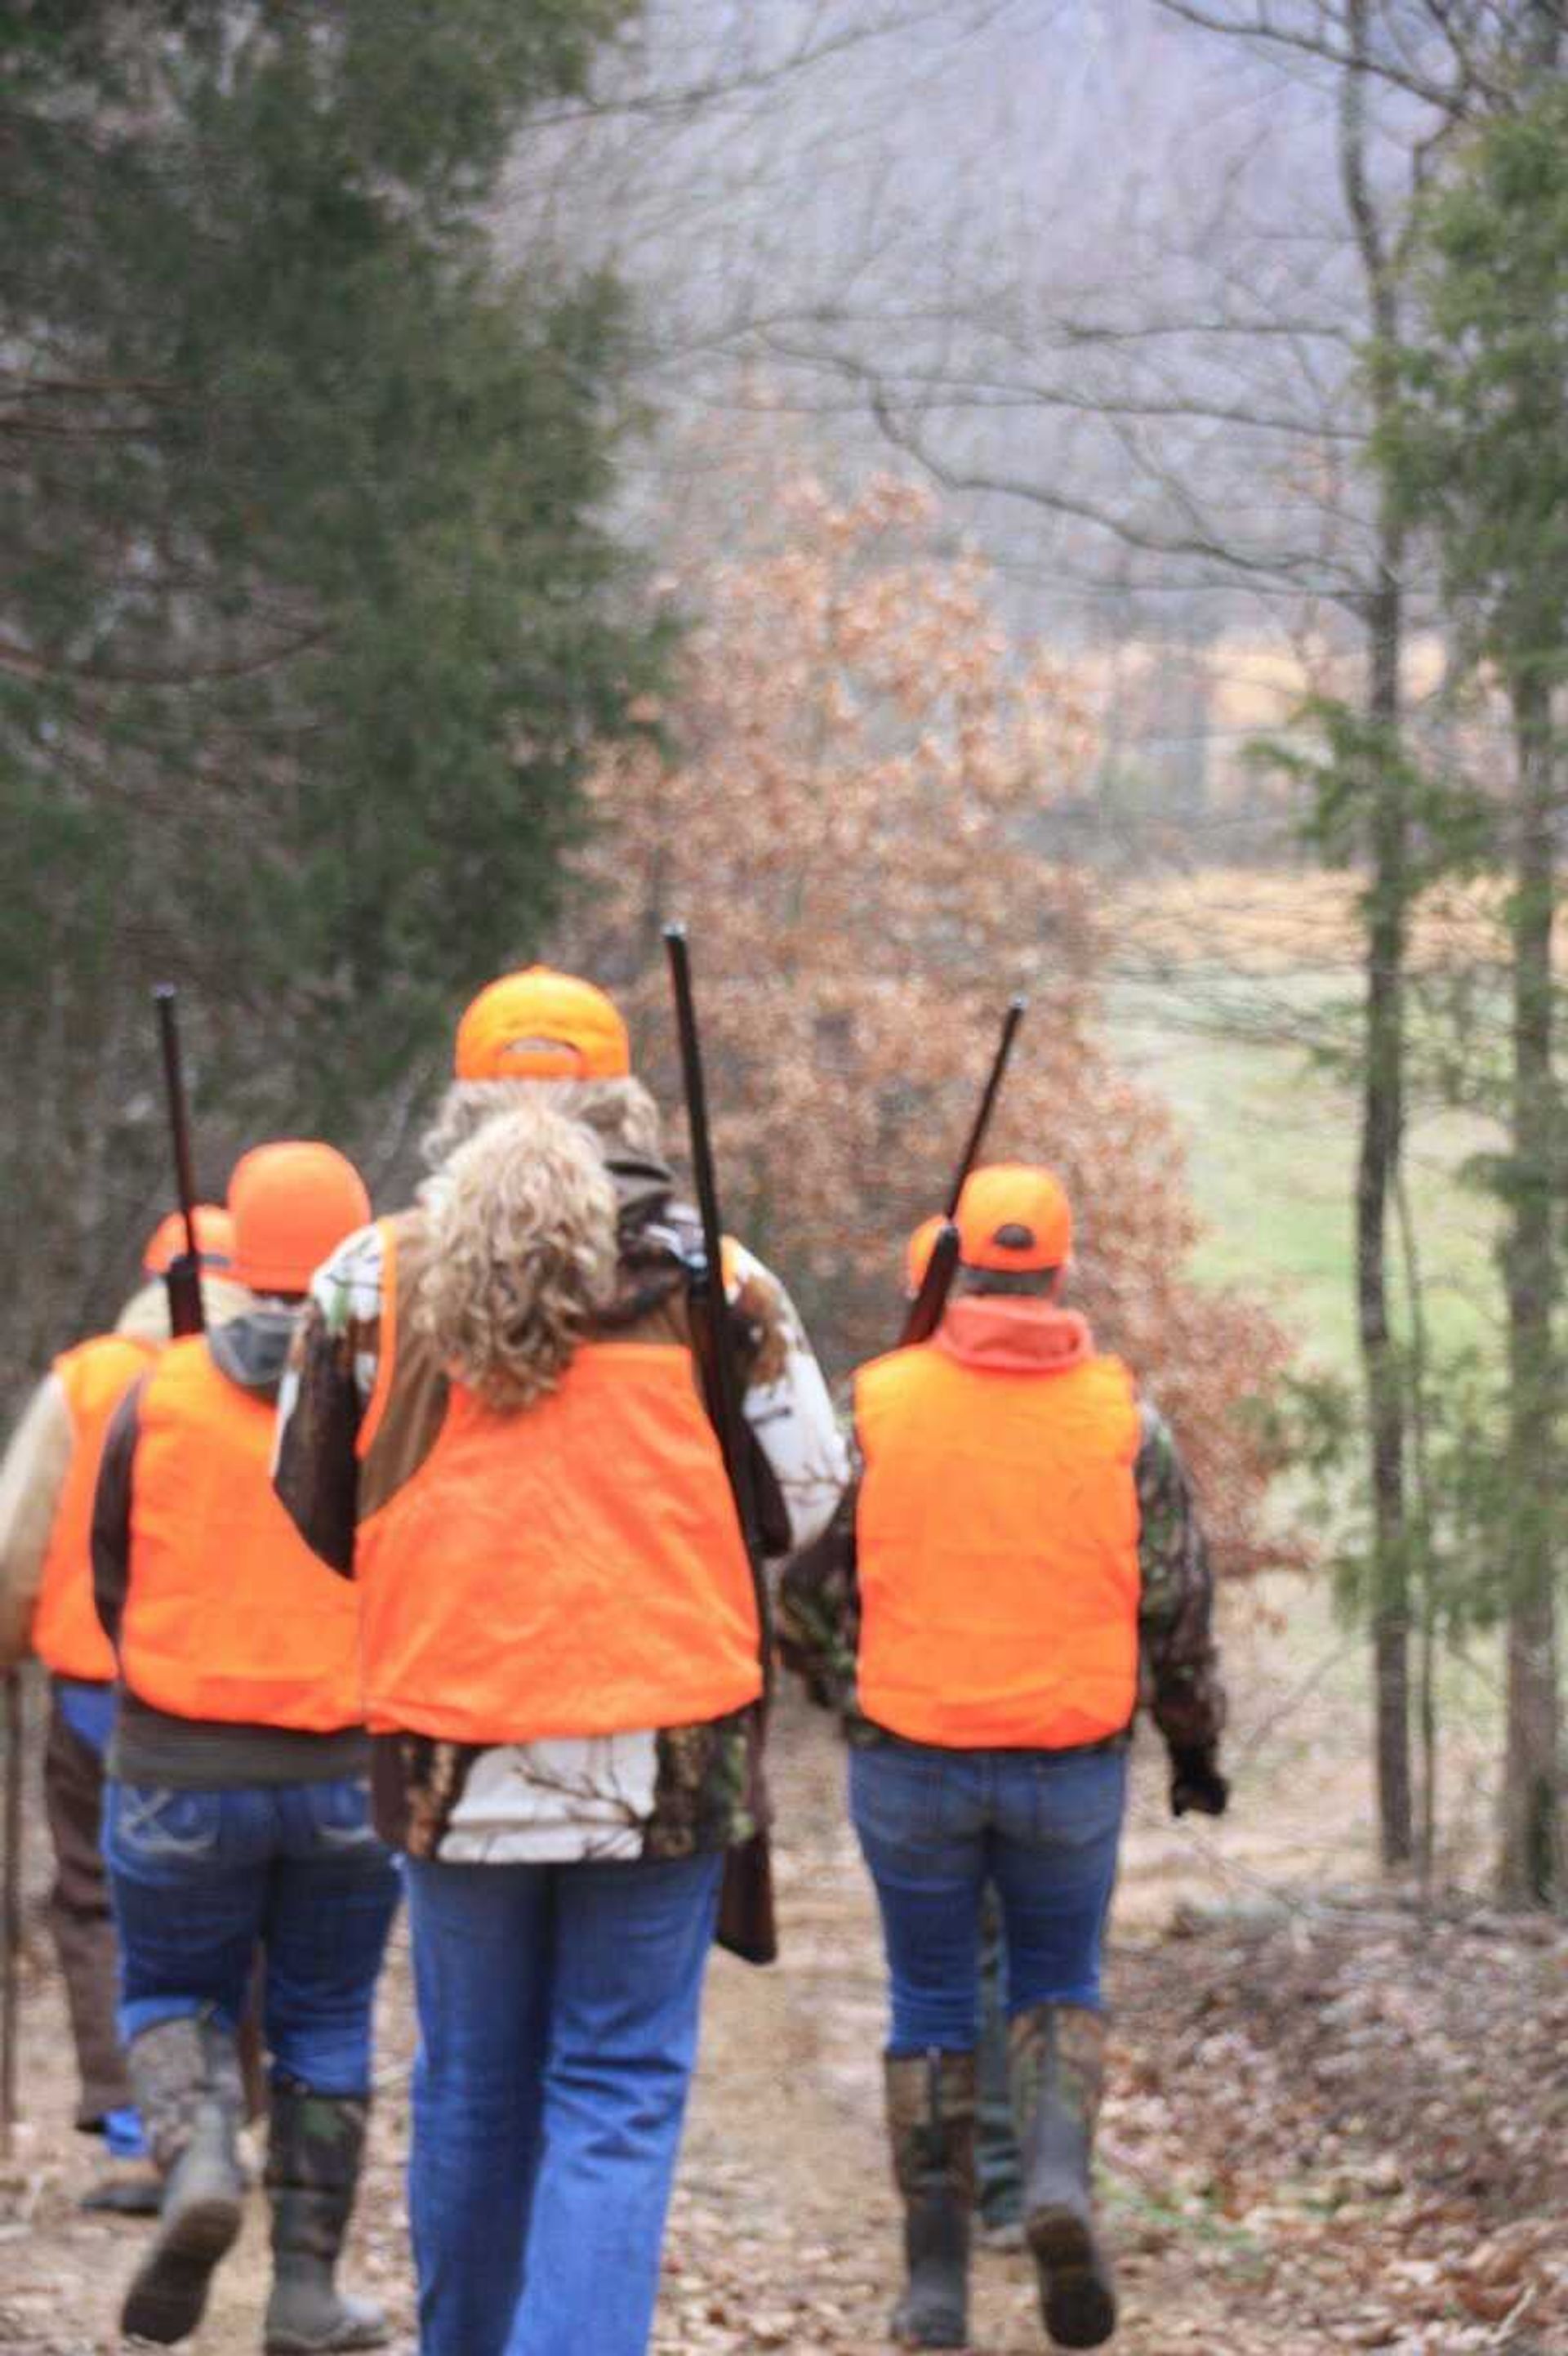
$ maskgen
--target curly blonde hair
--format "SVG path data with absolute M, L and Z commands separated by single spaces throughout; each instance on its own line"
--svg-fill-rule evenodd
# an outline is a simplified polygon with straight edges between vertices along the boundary
M 433 1122 L 421 1138 L 421 1151 L 428 1168 L 440 1171 L 461 1147 L 491 1122 L 516 1109 L 546 1108 L 589 1129 L 607 1151 L 622 1151 L 640 1158 L 657 1158 L 662 1152 L 660 1117 L 651 1094 L 635 1077 L 599 1080 L 549 1080 L 528 1079 L 456 1081 L 447 1088 Z
M 612 1299 L 617 1274 L 615 1189 L 594 1139 L 584 1128 L 542 1100 L 544 1090 L 532 1086 L 524 1102 L 489 1119 L 450 1154 L 439 1176 L 423 1190 L 430 1255 L 411 1309 L 411 1323 L 453 1374 L 496 1410 L 520 1409 L 557 1388 L 588 1325 Z

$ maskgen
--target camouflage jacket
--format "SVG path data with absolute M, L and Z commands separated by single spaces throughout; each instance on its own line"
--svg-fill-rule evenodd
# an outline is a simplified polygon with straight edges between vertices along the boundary
M 1212 1576 L 1188 1478 L 1172 1434 L 1157 1410 L 1147 1403 L 1140 1407 L 1141 1440 L 1134 1471 L 1140 1517 L 1139 1696 L 1172 1749 L 1211 1749 L 1223 1729 L 1226 1707 L 1212 1626 Z M 858 1703 L 857 1669 L 859 1605 L 856 1559 L 857 1479 L 847 1491 L 826 1532 L 786 1567 L 781 1582 L 777 1618 L 778 1650 L 817 1703 L 840 1714 L 849 1741 L 865 1746 L 882 1739 L 882 1731 L 863 1716 Z
M 674 1857 L 742 1842 L 767 1815 L 756 1705 L 701 1724 L 494 1745 L 464 1744 L 410 1732 L 372 1737 L 372 1776 L 378 1827 L 385 1838 L 417 1857 L 450 1862 L 561 1862 L 592 1858 Z M 379 1369 L 385 1238 L 379 1225 L 351 1236 L 316 1273 L 281 1398 L 275 1487 L 293 1520 L 320 1557 L 352 1577 L 363 1468 L 356 1444 Z M 789 1299 L 776 1278 L 741 1246 L 725 1249 L 728 1302 L 737 1357 L 746 1371 L 743 1408 L 752 1436 L 764 1544 L 776 1556 L 806 1543 L 826 1526 L 847 1478 L 847 1459 L 826 1386 Z M 658 1165 L 611 1162 L 621 1205 L 621 1288 L 604 1323 L 618 1338 L 687 1339 L 686 1290 L 700 1238 L 691 1214 L 670 1199 L 670 1175 Z M 416 1464 L 445 1413 L 445 1383 L 415 1390 L 404 1417 L 384 1417 L 380 1435 Z M 392 1222 L 404 1251 L 415 1245 L 423 1215 L 416 1210 Z

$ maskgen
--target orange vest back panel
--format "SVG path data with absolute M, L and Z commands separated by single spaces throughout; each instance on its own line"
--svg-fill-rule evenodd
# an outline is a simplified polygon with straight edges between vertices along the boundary
M 121 1670 L 126 1687 L 153 1708 L 191 1719 L 261 1724 L 310 1733 L 340 1730 L 362 1722 L 357 1657 L 357 1604 L 352 1587 L 311 1553 L 272 1492 L 270 1476 L 274 1419 L 272 1405 L 229 1380 L 214 1364 L 204 1337 L 192 1336 L 169 1344 L 143 1394 L 133 1478 L 130 1581 L 121 1636 Z
M 1136 1702 L 1139 1518 L 1134 1473 L 1140 1426 L 1131 1379 L 1115 1359 L 1093 1358 L 1074 1368 L 1046 1375 L 969 1368 L 931 1344 L 896 1352 L 861 1369 L 856 1380 L 856 1420 L 864 1462 L 856 1527 L 862 1618 L 859 1658 L 859 1700 L 871 1721 L 910 1740 L 957 1748 L 1063 1748 L 1105 1739 L 1128 1725 Z
M 112 1333 L 88 1341 L 55 1359 L 52 1371 L 62 1387 L 71 1419 L 73 1440 L 70 1460 L 52 1525 L 30 1632 L 33 1649 L 56 1676 L 89 1682 L 112 1683 L 117 1674 L 114 1656 L 93 1604 L 91 1551 L 91 1517 L 100 1466 L 110 1421 L 122 1398 L 158 1355 L 154 1344 Z
M 439 1437 L 417 1471 L 359 1526 L 357 1542 L 368 1720 L 373 1731 L 411 1730 L 456 1741 L 487 1744 L 670 1727 L 709 1720 L 756 1698 L 762 1688 L 752 1579 L 717 1440 L 697 1391 L 690 1352 L 677 1344 L 613 1343 L 580 1346 L 556 1392 L 518 1412 L 497 1412 L 453 1381 Z M 383 1398 L 397 1379 L 396 1237 L 383 1225 L 388 1256 L 381 1329 Z M 378 1416 L 374 1403 L 359 1444 L 368 1448 Z

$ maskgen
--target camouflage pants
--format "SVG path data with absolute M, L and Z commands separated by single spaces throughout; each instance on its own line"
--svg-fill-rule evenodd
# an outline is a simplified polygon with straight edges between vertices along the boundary
M 116 2025 L 117 1945 L 100 1837 L 104 1780 L 101 1755 L 66 1721 L 57 1691 L 52 1697 L 43 1767 L 44 1806 L 57 1868 L 48 1900 L 48 1922 L 64 1981 L 80 2082 L 76 2124 L 82 2128 L 97 2127 L 108 2114 L 129 2106 L 132 2097 Z

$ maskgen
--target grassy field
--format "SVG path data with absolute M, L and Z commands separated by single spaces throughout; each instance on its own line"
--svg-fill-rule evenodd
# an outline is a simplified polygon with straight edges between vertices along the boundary
M 1265 1293 L 1313 1359 L 1349 1373 L 1355 1365 L 1352 1195 L 1358 1123 L 1355 1096 L 1288 1036 L 1346 1003 L 1347 983 L 1336 975 L 1237 976 L 1195 966 L 1168 980 L 1115 978 L 1107 1004 L 1117 1058 L 1169 1102 L 1182 1128 L 1195 1199 L 1206 1230 L 1195 1264 L 1200 1277 Z M 1408 1147 L 1409 1198 L 1431 1341 L 1438 1348 L 1483 1344 L 1495 1318 L 1494 1205 L 1457 1175 L 1466 1159 L 1495 1140 L 1488 1125 L 1467 1116 L 1443 1114 L 1416 1119 Z
M 1205 1230 L 1194 1264 L 1199 1278 L 1263 1295 L 1300 1341 L 1303 1360 L 1356 1378 L 1352 1192 L 1360 1114 L 1353 1089 L 1311 1062 L 1305 1041 L 1339 1010 L 1353 1008 L 1356 980 L 1338 911 L 1308 907 L 1318 937 L 1291 943 L 1292 954 L 1268 955 L 1267 888 L 1248 878 L 1244 927 L 1186 921 L 1170 934 L 1191 944 L 1186 955 L 1133 958 L 1107 988 L 1106 1009 L 1117 1060 L 1167 1100 L 1183 1132 L 1193 1194 Z M 1226 1847 L 1232 1868 L 1266 1881 L 1338 1869 L 1352 1879 L 1373 1871 L 1375 1838 L 1370 1773 L 1369 1682 L 1364 1641 L 1338 1618 L 1327 1580 L 1270 1580 L 1227 1606 L 1227 1650 L 1240 1699 L 1233 1747 L 1256 1804 L 1242 1812 L 1259 1853 Z M 1442 1112 L 1415 1119 L 1407 1143 L 1408 1189 L 1430 1344 L 1435 1353 L 1488 1344 L 1497 1322 L 1496 1205 L 1459 1175 L 1467 1158 L 1498 1143 L 1498 1131 L 1479 1119 Z M 1486 1871 L 1502 1717 L 1497 1638 L 1480 1636 L 1438 1664 L 1438 1705 L 1443 1729 L 1441 1871 L 1457 1884 L 1471 1884 Z M 1286 1520 L 1305 1515 L 1330 1548 L 1356 1525 L 1349 1496 L 1345 1526 L 1324 1495 L 1284 1482 L 1276 1502 Z M 1328 1852 L 1308 1858 L 1293 1793 L 1317 1793 Z M 1296 881 L 1281 877 L 1275 889 L 1287 915 Z M 1408 1330 L 1408 1299 L 1402 1280 L 1395 1307 Z

